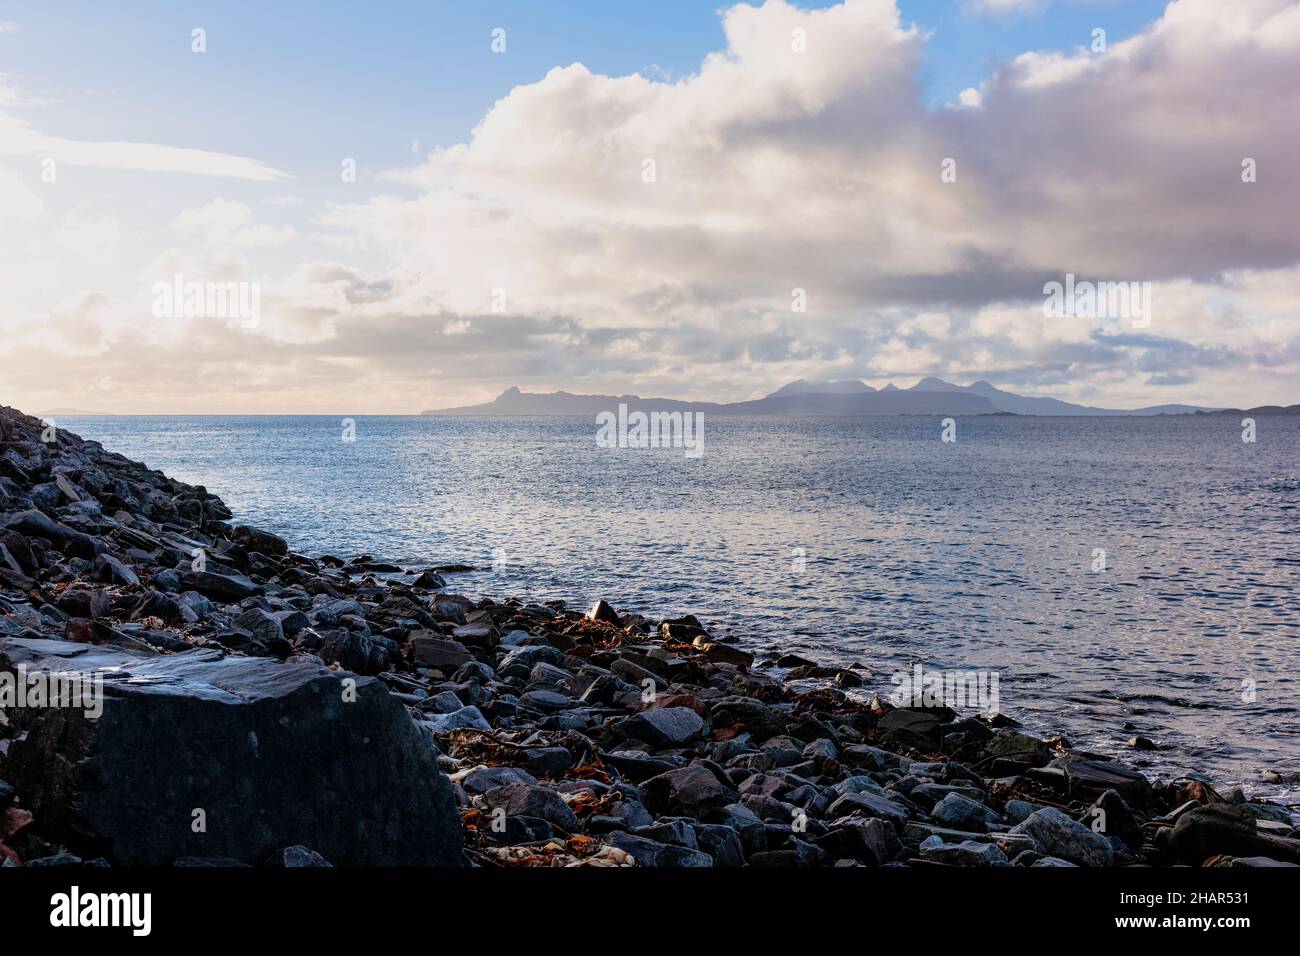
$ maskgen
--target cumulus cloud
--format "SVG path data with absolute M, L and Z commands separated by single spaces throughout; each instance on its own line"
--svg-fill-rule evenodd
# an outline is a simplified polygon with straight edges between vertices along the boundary
M 253 211 L 247 204 L 217 198 L 200 207 L 183 210 L 177 217 L 175 224 L 181 231 L 199 236 L 210 246 L 256 247 L 286 242 L 294 237 L 296 231 L 289 225 L 276 227 L 256 222 Z

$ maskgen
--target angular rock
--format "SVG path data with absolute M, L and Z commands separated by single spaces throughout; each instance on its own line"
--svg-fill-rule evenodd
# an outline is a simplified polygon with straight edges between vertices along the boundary
M 953 829 L 975 832 L 987 831 L 989 824 L 1000 822 L 1000 814 L 981 803 L 955 792 L 950 792 L 935 805 L 931 813 L 935 820 Z
M 1054 808 L 1044 807 L 1013 828 L 1011 833 L 1024 833 L 1032 839 L 1037 850 L 1046 856 L 1055 856 L 1083 866 L 1110 866 L 1114 861 L 1114 849 L 1105 837 Z
M 464 665 L 475 661 L 474 657 L 463 644 L 453 640 L 430 636 L 418 636 L 411 639 L 414 663 L 420 667 L 433 667 L 445 673 L 452 673 Z
M 616 626 L 621 626 L 621 621 L 617 613 L 610 604 L 603 600 L 598 600 L 586 616 L 592 620 L 607 623 Z
M 614 832 L 604 839 L 609 845 L 628 853 L 633 857 L 637 866 L 646 867 L 710 867 L 714 865 L 713 857 L 704 852 L 663 843 L 624 832 Z
M 707 728 L 705 722 L 695 711 L 685 707 L 656 707 L 622 719 L 617 724 L 619 731 L 629 738 L 641 740 L 657 748 L 663 748 L 679 746 L 703 734 Z
M 555 791 L 546 786 L 511 783 L 490 789 L 483 794 L 483 798 L 489 808 L 504 810 L 507 816 L 527 816 L 541 818 L 567 832 L 577 832 L 580 826 L 576 815 Z
M 15 711 L 27 735 L 10 748 L 6 774 L 50 835 L 86 857 L 103 855 L 115 864 L 161 866 L 183 856 L 221 856 L 255 865 L 279 848 L 302 844 L 340 865 L 461 865 L 461 829 L 449 782 L 438 770 L 431 747 L 404 707 L 374 678 L 356 678 L 355 697 L 348 703 L 340 675 L 319 667 L 195 650 L 164 657 L 136 656 L 92 646 L 12 638 L 0 640 L 0 667 L 105 673 L 103 714 L 96 720 L 73 708 Z M 206 833 L 192 829 L 196 808 L 206 812 Z
M 1107 790 L 1116 790 L 1131 807 L 1145 807 L 1152 798 L 1152 789 L 1148 780 L 1140 773 L 1113 761 L 1099 760 L 1076 755 L 1068 755 L 1052 762 L 1050 766 L 1064 770 L 1068 794 L 1078 799 L 1095 799 Z
M 929 861 L 954 865 L 983 867 L 998 866 L 1009 866 L 1010 862 L 1004 852 L 993 844 L 969 841 L 954 844 L 926 841 L 921 848 L 921 858 Z
M 1262 856 L 1282 862 L 1300 863 L 1300 840 L 1260 833 L 1255 816 L 1243 806 L 1224 804 L 1213 804 L 1196 807 L 1182 814 L 1173 826 L 1162 829 L 1156 834 L 1156 844 L 1187 865 L 1200 866 L 1212 857 L 1223 855 L 1245 858 Z
M 644 781 L 642 788 L 647 806 L 659 813 L 674 813 L 700 818 L 719 810 L 740 798 L 738 792 L 722 780 L 717 775 L 701 764 L 694 764 L 676 769 Z

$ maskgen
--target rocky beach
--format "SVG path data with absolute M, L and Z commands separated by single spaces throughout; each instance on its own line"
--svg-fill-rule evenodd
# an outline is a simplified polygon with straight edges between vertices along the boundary
M 863 672 L 787 654 L 766 659 L 710 634 L 705 615 L 655 619 L 599 601 L 591 610 L 513 599 L 473 600 L 454 592 L 458 565 L 403 567 L 370 555 L 300 555 L 276 533 L 240 524 L 219 498 L 12 409 L 0 408 L 0 860 L 3 866 L 949 867 L 1300 866 L 1300 833 L 1290 810 L 1198 776 L 1159 780 L 1106 756 L 1027 734 L 1011 716 L 960 713 L 943 706 L 900 706 L 865 692 Z

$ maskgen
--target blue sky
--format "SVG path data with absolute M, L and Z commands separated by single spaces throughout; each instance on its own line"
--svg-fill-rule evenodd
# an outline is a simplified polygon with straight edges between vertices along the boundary
M 490 106 L 517 85 L 534 82 L 553 67 L 580 61 L 596 73 L 682 76 L 697 70 L 704 55 L 724 45 L 718 9 L 726 4 L 697 0 L 568 0 L 560 5 L 499 1 L 389 0 L 378 4 L 339 0 L 279 4 L 247 0 L 202 3 L 138 0 L 127 5 L 37 0 L 0 4 L 0 18 L 20 23 L 22 32 L 3 47 L 3 67 L 31 98 L 48 101 L 45 126 L 50 132 L 74 131 L 82 138 L 164 142 L 257 157 L 300 178 L 335 165 L 334 156 L 354 155 L 376 169 L 408 162 L 413 140 L 427 147 L 463 142 Z M 970 10 L 967 0 L 902 0 L 902 15 L 929 33 L 919 76 L 927 103 L 937 107 L 991 76 L 998 66 L 1024 50 L 1070 50 L 1089 43 L 1092 29 L 1102 26 L 1113 44 L 1157 18 L 1165 4 L 1151 0 L 1058 0 L 1027 11 L 997 15 Z M 208 53 L 196 58 L 189 49 L 189 32 L 196 25 L 208 30 Z M 489 35 L 496 26 L 507 29 L 507 55 L 492 54 Z M 801 3 L 811 10 L 831 3 Z
M 398 412 L 484 401 L 506 388 L 679 395 L 717 401 L 757 397 L 793 379 L 860 378 L 876 386 L 932 375 L 1106 406 L 1291 403 L 1300 373 L 1300 193 L 1291 185 L 1300 161 L 1300 4 L 1293 0 L 885 0 L 737 5 L 681 0 L 536 2 L 90 3 L 0 2 L 0 362 L 0 403 L 119 412 Z M 1152 285 L 1153 322 L 1123 329 L 1108 315 L 1065 321 L 1043 314 L 1043 285 L 1067 276 Z M 160 316 L 151 290 L 181 275 L 209 286 L 238 280 L 259 288 L 260 325 L 230 315 Z M 191 52 L 192 29 L 206 30 L 206 53 Z M 491 50 L 493 29 L 506 30 L 506 52 Z M 1106 31 L 1106 50 L 1089 50 L 1095 29 Z M 358 164 L 355 183 L 339 175 L 346 159 Z M 793 310 L 794 289 L 804 289 L 808 310 Z

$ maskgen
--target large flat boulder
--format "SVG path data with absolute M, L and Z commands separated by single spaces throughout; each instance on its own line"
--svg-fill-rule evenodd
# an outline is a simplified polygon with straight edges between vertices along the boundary
M 13 673 L 20 664 L 29 672 L 76 672 L 103 676 L 102 715 L 92 719 L 93 708 L 10 708 L 8 716 L 26 736 L 13 742 L 2 771 L 47 833 L 88 857 L 102 855 L 120 865 L 166 865 L 181 857 L 218 857 L 259 864 L 283 847 L 305 845 L 336 865 L 462 865 L 462 832 L 450 784 L 438 769 L 429 739 L 381 682 L 320 667 L 197 649 L 169 656 L 145 656 L 97 646 L 47 640 L 0 638 L 0 669 Z

